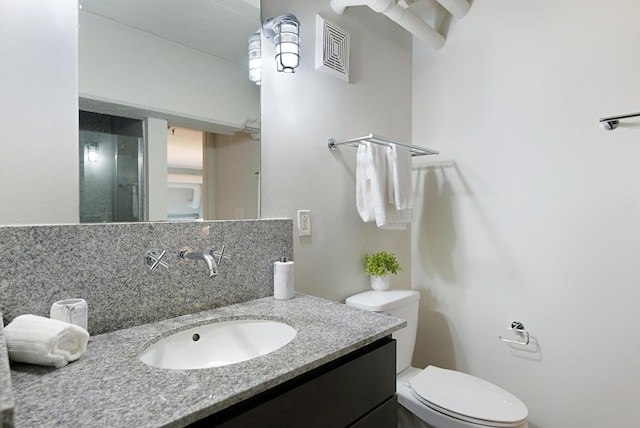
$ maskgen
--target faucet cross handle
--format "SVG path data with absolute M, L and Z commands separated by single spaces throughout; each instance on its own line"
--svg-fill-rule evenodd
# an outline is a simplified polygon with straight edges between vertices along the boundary
M 212 247 L 208 250 L 210 255 L 216 259 L 216 262 L 219 267 L 220 265 L 224 259 L 228 259 L 231 257 L 228 255 L 224 254 L 226 246 L 222 245 L 221 247 L 216 246 Z
M 160 265 L 166 268 L 169 268 L 169 265 L 161 259 L 166 255 L 166 249 L 161 252 L 156 249 L 148 249 L 145 254 L 145 262 L 150 266 L 150 270 L 153 271 Z

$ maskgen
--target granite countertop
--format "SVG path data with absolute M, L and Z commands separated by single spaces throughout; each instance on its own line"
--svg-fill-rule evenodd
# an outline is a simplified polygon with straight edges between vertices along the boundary
M 15 403 L 15 427 L 89 427 L 102 426 L 181 427 L 235 404 L 386 336 L 406 325 L 405 321 L 389 316 L 366 311 L 307 295 L 296 294 L 294 299 L 281 301 L 268 297 L 154 323 L 93 336 L 84 355 L 77 361 L 59 369 L 23 364 L 11 363 L 11 374 Z M 168 370 L 148 366 L 138 360 L 138 356 L 150 341 L 212 320 L 221 321 L 250 318 L 272 319 L 285 322 L 298 330 L 296 337 L 287 345 L 267 355 L 247 361 L 222 367 L 194 370 Z

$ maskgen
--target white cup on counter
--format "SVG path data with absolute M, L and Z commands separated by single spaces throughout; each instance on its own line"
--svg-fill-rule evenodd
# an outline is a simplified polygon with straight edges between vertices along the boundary
M 50 311 L 50 318 L 74 324 L 81 327 L 87 331 L 88 311 L 88 306 L 86 300 L 79 298 L 75 298 L 73 299 L 67 299 L 58 301 L 52 304 Z

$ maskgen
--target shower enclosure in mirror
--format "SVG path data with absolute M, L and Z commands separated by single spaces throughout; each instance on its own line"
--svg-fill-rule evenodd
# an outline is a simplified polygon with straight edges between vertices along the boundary
M 80 199 L 80 223 L 115 222 L 132 222 L 144 220 L 143 194 L 144 182 L 143 166 L 144 158 L 143 121 L 81 111 L 79 119 Z

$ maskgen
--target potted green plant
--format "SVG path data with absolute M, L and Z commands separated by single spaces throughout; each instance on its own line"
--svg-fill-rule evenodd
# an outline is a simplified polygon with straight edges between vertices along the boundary
M 395 254 L 382 251 L 371 254 L 364 254 L 363 259 L 365 273 L 371 276 L 371 285 L 374 290 L 379 291 L 383 291 L 389 288 L 389 274 L 396 274 L 403 269 L 402 268 L 397 259 Z

